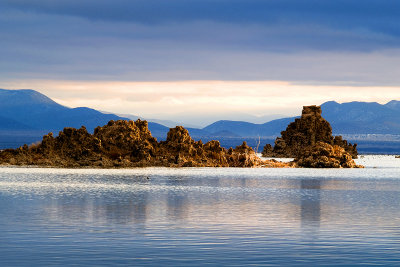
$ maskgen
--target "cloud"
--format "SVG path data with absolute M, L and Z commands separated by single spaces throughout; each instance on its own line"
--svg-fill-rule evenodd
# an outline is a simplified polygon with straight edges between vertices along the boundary
M 400 82 L 400 71 L 398 64 L 400 57 L 400 29 L 398 19 L 399 2 L 392 0 L 342 0 L 332 1 L 310 0 L 262 0 L 131 0 L 90 0 L 86 1 L 66 0 L 53 1 L 49 0 L 26 1 L 20 0 L 2 0 L 0 4 L 0 80 L 4 85 L 12 81 L 33 79 L 69 81 L 163 81 L 186 80 L 283 80 L 294 84 L 315 85 L 399 86 Z
M 113 1 L 99 0 L 80 1 L 76 0 L 61 0 L 57 1 L 45 0 L 32 1 L 22 0 L 4 0 L 0 4 L 5 13 L 19 12 L 27 16 L 29 21 L 30 14 L 35 14 L 40 18 L 48 18 L 60 26 L 59 31 L 54 31 L 53 23 L 42 23 L 43 30 L 50 29 L 50 33 L 58 35 L 67 34 L 76 30 L 78 37 L 81 29 L 75 26 L 82 24 L 83 28 L 91 24 L 90 35 L 97 34 L 109 36 L 114 32 L 116 36 L 128 38 L 149 38 L 154 39 L 165 38 L 183 40 L 194 39 L 209 43 L 214 43 L 214 38 L 207 38 L 207 31 L 219 41 L 224 40 L 224 45 L 229 45 L 229 41 L 237 45 L 259 44 L 259 48 L 296 50 L 307 48 L 329 50 L 349 50 L 399 47 L 400 29 L 398 19 L 400 4 L 397 0 L 344 0 L 330 1 L 308 0 L 301 1 L 295 0 L 172 0 L 117 0 Z M 20 27 L 25 20 L 20 16 Z M 140 31 L 136 31 L 141 26 L 147 26 Z M 36 19 L 40 23 L 46 19 Z M 250 34 L 246 34 L 244 30 L 250 30 Z M 23 27 L 31 28 L 29 23 Z
M 339 28 L 351 25 L 355 27 L 377 29 L 386 32 L 399 33 L 399 29 L 394 27 L 397 23 L 398 10 L 400 3 L 395 0 L 344 0 L 329 1 L 311 0 L 281 0 L 277 1 L 273 0 L 167 0 L 116 0 L 112 1 L 104 0 L 60 0 L 56 1 L 48 0 L 38 0 L 34 1 L 24 0 L 3 0 L 1 6 L 10 8 L 43 13 L 81 17 L 93 20 L 118 21 L 128 21 L 138 23 L 148 23 L 183 22 L 204 20 L 227 23 L 250 24 L 265 24 L 292 23 L 327 25 L 334 28 Z

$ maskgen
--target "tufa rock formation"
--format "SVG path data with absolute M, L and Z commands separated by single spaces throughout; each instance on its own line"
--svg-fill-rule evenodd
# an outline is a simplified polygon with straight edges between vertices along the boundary
M 315 106 L 304 106 L 301 117 L 294 120 L 295 121 L 289 124 L 286 130 L 281 132 L 281 137 L 276 138 L 274 148 L 269 143 L 265 146 L 262 152 L 263 157 L 280 157 L 297 158 L 301 156 L 305 151 L 309 150 L 319 142 L 322 142 L 327 144 L 341 147 L 354 158 L 357 158 L 358 153 L 356 148 L 356 144 L 353 145 L 349 143 L 340 136 L 332 137 L 332 129 L 329 123 L 321 115 L 321 107 L 313 105 Z
M 298 167 L 319 168 L 363 168 L 359 165 L 356 165 L 352 157 L 343 147 L 337 145 L 333 145 L 319 141 L 314 145 L 305 150 L 303 153 L 295 158 L 295 163 L 296 161 Z
M 289 163 L 279 162 L 275 160 L 263 160 L 258 157 L 252 148 L 245 143 L 235 148 L 226 149 L 220 146 L 220 142 L 213 140 L 204 144 L 200 141 L 193 141 L 186 129 L 180 126 L 170 129 L 165 141 L 158 142 L 149 132 L 147 121 L 111 121 L 106 125 L 95 129 L 93 134 L 88 133 L 84 126 L 79 129 L 65 128 L 55 138 L 51 132 L 44 136 L 41 143 L 29 146 L 25 145 L 17 149 L 7 149 L 0 152 L 0 164 L 13 165 L 29 165 L 63 167 L 99 167 L 103 168 L 120 167 L 139 167 L 154 166 L 177 167 L 306 167 L 347 168 L 358 167 L 351 157 L 357 155 L 356 145 L 352 146 L 340 137 L 331 137 L 332 130 L 328 122 L 321 117 L 321 110 L 319 106 L 304 107 L 302 117 L 289 125 L 286 131 L 282 131 L 282 137 L 276 139 L 274 148 L 268 145 L 264 147 L 263 156 L 274 156 L 295 157 L 295 161 Z
M 78 129 L 66 128 L 55 138 L 52 133 L 44 136 L 40 144 L 29 146 L 25 145 L 17 149 L 8 149 L 0 152 L 0 164 L 19 165 L 30 165 L 64 167 L 101 167 L 105 168 L 116 167 L 137 167 L 154 166 L 177 167 L 259 167 L 263 166 L 274 167 L 285 167 L 294 166 L 294 163 L 283 163 L 272 160 L 268 161 L 261 160 L 252 149 L 245 142 L 240 146 L 228 150 L 220 146 L 219 141 L 211 141 L 204 144 L 200 141 L 194 141 L 190 136 L 187 130 L 180 126 L 170 129 L 166 141 L 158 142 L 149 132 L 147 121 L 120 121 L 111 121 L 106 125 L 95 129 L 93 135 L 87 132 L 85 126 Z

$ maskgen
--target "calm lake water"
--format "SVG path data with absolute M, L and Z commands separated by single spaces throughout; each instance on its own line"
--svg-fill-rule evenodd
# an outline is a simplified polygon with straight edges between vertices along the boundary
M 302 266 L 319 265 L 356 265 L 360 264 L 400 265 L 400 160 L 390 156 L 366 156 L 357 161 L 368 168 L 362 169 L 280 169 L 194 168 L 177 169 L 155 168 L 115 170 L 74 169 L 0 168 L 0 266 L 41 266 L 102 265 L 191 266 L 204 265 L 227 266 L 298 265 Z

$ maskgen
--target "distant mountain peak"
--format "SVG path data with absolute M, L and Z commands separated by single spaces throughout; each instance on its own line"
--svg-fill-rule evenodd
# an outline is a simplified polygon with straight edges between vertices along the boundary
M 339 105 L 339 103 L 335 101 L 331 100 L 331 101 L 324 102 L 323 105 L 330 105 L 334 104 L 337 105 L 335 104 Z
M 385 104 L 385 106 L 393 110 L 397 110 L 400 111 L 400 101 L 394 100 L 393 100 L 389 101 L 389 102 Z
M 56 133 L 66 127 L 71 127 L 80 128 L 83 124 L 91 132 L 95 127 L 104 125 L 110 120 L 128 119 L 112 114 L 105 114 L 91 108 L 85 107 L 70 108 L 59 104 L 37 91 L 29 89 L 13 90 L 0 89 L 0 130 L 25 130 L 36 129 L 42 131 L 52 132 Z M 167 132 L 168 128 L 156 123 L 148 123 L 151 130 L 155 132 L 157 137 Z
M 14 90 L 0 89 L 0 99 L 3 106 L 28 105 L 30 106 L 35 105 L 43 105 L 62 106 L 57 103 L 45 95 L 37 91 L 30 89 L 22 89 Z

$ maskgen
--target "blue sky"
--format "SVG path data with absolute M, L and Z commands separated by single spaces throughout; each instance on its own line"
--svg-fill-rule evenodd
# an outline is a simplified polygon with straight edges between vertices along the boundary
M 1 0 L 0 5 L 0 88 L 35 88 L 69 106 L 84 105 L 115 112 L 132 113 L 144 116 L 160 116 L 173 119 L 183 113 L 198 117 L 207 101 L 213 106 L 211 113 L 222 117 L 241 112 L 256 115 L 264 115 L 276 113 L 289 114 L 297 112 L 303 104 L 320 104 L 327 100 L 348 101 L 354 100 L 383 102 L 400 98 L 400 37 L 400 2 L 383 0 L 335 0 L 263 0 L 154 0 L 133 1 L 123 0 L 52 1 L 48 0 L 27 1 L 17 0 Z M 286 94 L 287 100 L 277 97 L 277 88 Z M 179 81 L 179 89 L 173 90 Z M 222 96 L 232 97 L 225 101 Z

